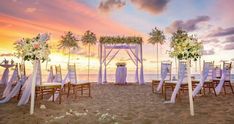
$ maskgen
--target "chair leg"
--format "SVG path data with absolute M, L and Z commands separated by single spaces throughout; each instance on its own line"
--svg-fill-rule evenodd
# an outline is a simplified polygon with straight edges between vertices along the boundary
M 68 88 L 67 97 L 68 98 L 70 94 L 70 90 L 71 86 L 72 85 L 68 84 Z
M 231 82 L 229 82 L 229 85 L 231 89 L 232 94 L 234 94 L 233 88 Z
M 62 95 L 61 91 L 62 93 L 62 89 L 60 89 L 59 92 L 59 104 L 61 104 Z
M 217 96 L 215 89 L 215 85 L 216 84 L 212 83 L 212 88 L 214 92 L 215 96 Z
M 164 97 L 166 101 L 167 99 L 167 90 L 166 92 L 167 88 L 167 85 L 165 83 L 164 88 Z
M 225 96 L 226 94 L 225 82 L 226 84 L 225 80 L 223 86 L 224 92 Z
M 91 97 L 91 87 L 90 83 L 88 87 L 89 93 L 89 97 Z

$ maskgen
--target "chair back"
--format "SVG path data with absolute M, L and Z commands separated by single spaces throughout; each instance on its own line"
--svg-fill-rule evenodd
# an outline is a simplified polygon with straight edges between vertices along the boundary
M 18 73 L 20 78 L 24 77 L 25 75 L 26 77 L 26 73 L 25 64 L 19 64 L 18 66 L 19 70 L 18 68 L 19 73 Z
M 62 77 L 61 66 L 60 65 L 56 65 L 55 68 L 55 74 L 54 81 L 57 82 L 62 83 Z
M 75 83 L 73 84 L 77 83 L 77 79 L 76 70 L 76 65 L 74 64 L 70 65 L 68 65 L 68 69 L 69 73 L 68 71 L 69 75 L 70 83 Z
M 205 73 L 207 73 L 207 72 L 204 72 L 207 70 L 208 67 L 208 75 L 207 78 L 207 80 L 212 80 L 213 78 L 214 62 L 214 61 L 209 62 L 203 61 L 203 69 L 202 73 L 203 77 Z
M 230 62 L 231 63 L 227 62 L 223 62 L 223 71 L 225 71 L 225 75 L 226 73 L 225 78 L 226 81 L 230 81 L 231 79 L 231 73 L 232 63 Z
M 221 65 L 215 65 L 213 71 L 213 79 L 216 78 L 221 78 L 222 74 L 222 72 Z
M 166 72 L 167 70 L 167 74 L 165 79 L 163 80 L 171 80 L 172 79 L 171 76 L 172 62 L 170 61 L 162 61 L 161 64 L 161 77 L 165 70 Z
M 179 66 L 178 73 L 178 80 L 182 80 L 182 82 L 187 82 L 187 66 L 186 61 L 179 61 L 179 65 L 178 68 Z
M 42 78 L 41 65 L 41 61 L 38 61 L 38 65 L 37 70 L 38 68 L 36 76 L 36 85 L 41 85 L 42 83 Z
M 50 70 L 49 71 L 52 76 L 54 76 L 54 73 L 53 66 L 50 66 Z

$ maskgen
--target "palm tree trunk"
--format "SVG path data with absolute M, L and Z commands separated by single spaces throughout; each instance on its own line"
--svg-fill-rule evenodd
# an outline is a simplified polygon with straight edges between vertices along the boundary
M 157 45 L 157 62 L 156 60 L 157 66 L 157 79 L 159 79 L 159 70 L 158 57 L 158 42 Z
M 69 55 L 68 62 L 68 66 L 70 63 L 70 51 L 71 51 L 69 47 Z
M 88 83 L 89 81 L 89 75 L 90 71 L 89 73 L 90 65 L 90 43 L 89 45 L 88 48 L 89 46 L 88 50 L 89 54 L 88 55 Z

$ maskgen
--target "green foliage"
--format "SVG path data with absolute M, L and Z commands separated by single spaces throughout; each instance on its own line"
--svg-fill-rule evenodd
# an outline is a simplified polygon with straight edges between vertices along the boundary
M 30 38 L 25 38 L 21 39 L 18 41 L 14 43 L 15 48 L 17 52 L 16 51 L 16 56 L 20 58 L 20 57 L 25 61 L 43 60 L 41 61 L 44 62 L 45 60 L 49 60 L 49 56 L 50 52 L 48 44 L 46 41 L 48 41 L 50 36 L 46 33 L 42 34 L 38 34 L 36 37 Z
M 153 31 L 149 33 L 150 37 L 148 40 L 148 44 L 149 43 L 154 45 L 160 43 L 158 44 L 163 44 L 165 41 L 165 36 L 163 32 L 164 31 L 162 31 L 155 27 L 155 28 L 151 30 Z
M 201 42 L 198 42 L 198 39 L 193 36 L 189 36 L 186 31 L 181 30 L 177 30 L 173 35 L 171 40 L 172 40 L 170 45 L 172 49 L 171 53 L 170 51 L 170 56 L 178 58 L 180 60 L 186 60 L 193 59 L 195 62 L 202 54 L 202 52 L 203 46 Z
M 85 32 L 81 39 L 82 43 L 85 45 L 95 45 L 97 40 L 96 35 L 92 32 L 88 30 L 88 31 Z
M 118 36 L 114 37 L 108 36 L 102 36 L 104 37 L 100 37 L 100 43 L 105 44 L 141 44 L 143 42 L 142 37 L 138 37 L 132 36 L 133 37 L 127 36 L 129 37 Z
M 61 36 L 61 40 L 59 42 L 58 48 L 61 49 L 62 48 L 64 49 L 69 48 L 67 49 L 74 48 L 78 48 L 78 41 L 79 41 L 76 37 L 72 32 L 69 31 L 67 32 L 63 35 Z

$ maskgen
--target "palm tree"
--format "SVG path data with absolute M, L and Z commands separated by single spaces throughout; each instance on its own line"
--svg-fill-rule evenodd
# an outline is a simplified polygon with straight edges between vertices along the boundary
M 82 37 L 81 40 L 83 44 L 84 45 L 88 45 L 88 53 L 89 51 L 88 56 L 88 80 L 89 82 L 89 77 L 90 63 L 90 47 L 91 45 L 95 45 L 97 40 L 96 35 L 92 32 L 88 30 L 87 30 Z
M 71 49 L 79 48 L 78 47 L 78 41 L 79 41 L 74 34 L 75 33 L 73 33 L 69 31 L 65 33 L 65 34 L 61 36 L 61 40 L 59 42 L 58 48 L 61 49 L 61 48 L 64 49 L 68 49 L 69 54 L 68 61 L 68 66 L 70 63 L 70 59 Z
M 152 31 L 149 33 L 150 37 L 148 40 L 150 42 L 147 42 L 154 45 L 157 44 L 157 74 L 159 74 L 158 71 L 159 70 L 158 66 L 159 68 L 158 63 L 158 47 L 159 43 L 161 46 L 164 42 L 165 44 L 165 36 L 163 32 L 164 31 L 159 30 L 156 26 L 153 30 L 152 28 Z

